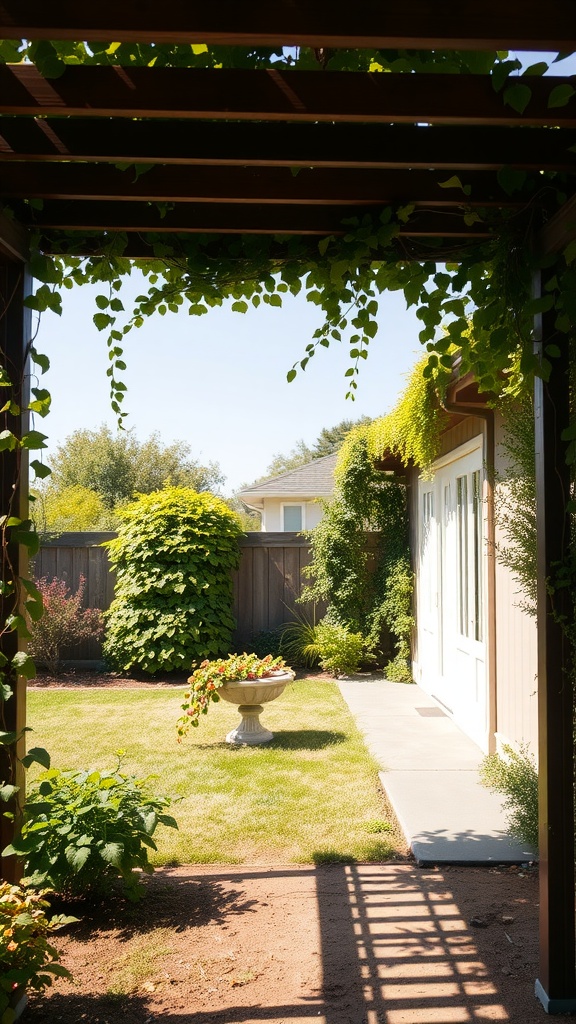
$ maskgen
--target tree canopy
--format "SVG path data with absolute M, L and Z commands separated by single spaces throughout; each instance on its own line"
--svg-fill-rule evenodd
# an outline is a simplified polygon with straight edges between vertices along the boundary
M 217 463 L 211 462 L 205 465 L 191 457 L 191 446 L 184 441 L 163 444 L 157 432 L 140 442 L 132 430 L 114 432 L 104 424 L 96 430 L 80 429 L 75 431 L 57 448 L 52 461 L 52 473 L 49 481 L 39 491 L 38 506 L 42 513 L 37 517 L 42 530 L 111 529 L 115 527 L 114 511 L 138 494 L 145 494 L 159 490 L 166 484 L 189 488 L 197 492 L 218 491 L 225 479 Z

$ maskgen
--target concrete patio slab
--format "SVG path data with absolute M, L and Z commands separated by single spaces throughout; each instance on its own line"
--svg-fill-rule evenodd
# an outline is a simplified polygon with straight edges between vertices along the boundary
M 500 798 L 483 787 L 479 780 L 479 766 L 484 754 L 455 724 L 440 706 L 417 686 L 390 682 L 382 679 L 356 677 L 338 682 L 340 691 L 381 770 L 380 779 L 415 858 L 422 865 L 449 863 L 456 864 L 523 863 L 535 859 L 534 850 L 508 837 Z

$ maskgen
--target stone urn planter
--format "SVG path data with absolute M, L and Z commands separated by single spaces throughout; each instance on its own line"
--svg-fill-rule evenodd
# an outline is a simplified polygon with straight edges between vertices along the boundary
M 295 674 L 290 671 L 283 671 L 257 680 L 228 681 L 219 689 L 219 696 L 225 701 L 237 705 L 241 718 L 240 724 L 226 735 L 227 743 L 256 745 L 271 742 L 274 734 L 262 725 L 259 717 L 264 709 L 262 705 L 280 696 L 287 684 L 293 680 Z
M 176 722 L 178 741 L 187 735 L 191 727 L 198 726 L 201 717 L 207 713 L 211 704 L 223 699 L 238 706 L 241 717 L 239 725 L 228 733 L 225 740 L 231 744 L 240 744 L 256 745 L 266 743 L 273 739 L 273 734 L 261 725 L 259 717 L 263 709 L 262 705 L 280 696 L 287 684 L 293 680 L 295 674 L 280 656 L 276 657 L 269 654 L 261 658 L 256 653 L 230 654 L 226 659 L 204 660 L 188 680 L 189 689 L 184 695 L 184 702 L 181 706 L 183 713 Z

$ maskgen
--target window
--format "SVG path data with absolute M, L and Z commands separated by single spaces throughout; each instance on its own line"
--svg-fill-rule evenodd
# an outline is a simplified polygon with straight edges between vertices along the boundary
M 300 532 L 303 528 L 303 506 L 300 504 L 283 505 L 283 528 L 284 532 Z
M 483 541 L 482 504 L 482 473 L 478 470 L 457 478 L 457 510 L 458 608 L 458 624 L 460 634 L 476 641 L 483 641 L 482 619 L 482 563 Z

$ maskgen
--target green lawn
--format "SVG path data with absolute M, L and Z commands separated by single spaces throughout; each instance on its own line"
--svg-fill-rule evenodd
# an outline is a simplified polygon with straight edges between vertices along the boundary
M 156 834 L 159 847 L 154 863 L 182 863 L 318 862 L 325 860 L 384 860 L 395 851 L 395 834 L 386 830 L 387 810 L 379 787 L 376 763 L 368 753 L 335 683 L 306 679 L 289 685 L 282 697 L 265 707 L 262 722 L 276 734 L 272 743 L 261 747 L 232 747 L 224 742 L 225 735 L 239 720 L 237 708 L 220 701 L 180 745 L 176 742 L 175 723 L 180 711 L 183 689 L 31 689 L 28 696 L 30 745 L 47 747 L 54 766 L 64 768 L 103 768 L 115 765 L 115 750 L 125 750 L 124 769 L 140 777 L 153 774 L 151 787 L 178 800 L 171 809 L 179 824 L 179 833 L 162 827 Z

